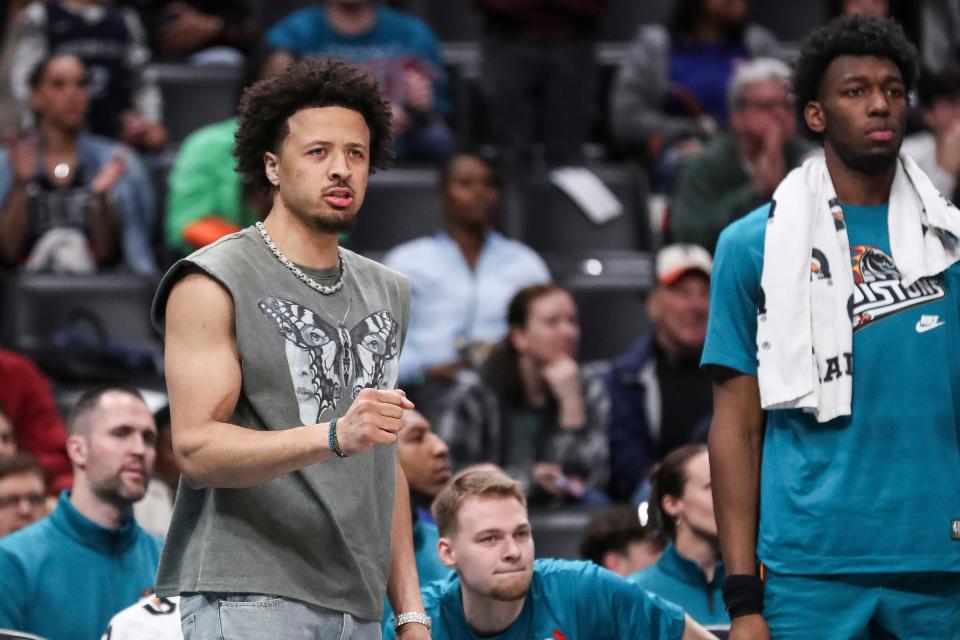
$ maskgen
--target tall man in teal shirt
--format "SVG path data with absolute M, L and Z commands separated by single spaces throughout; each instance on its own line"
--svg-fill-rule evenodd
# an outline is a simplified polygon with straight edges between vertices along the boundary
M 472 640 L 485 637 L 500 640 L 527 640 L 531 638 L 611 640 L 644 639 L 699 640 L 713 637 L 675 606 L 647 592 L 636 585 L 592 563 L 542 559 L 534 561 L 532 530 L 527 515 L 525 495 L 519 484 L 497 469 L 485 467 L 459 474 L 435 499 L 432 510 L 441 535 L 437 548 L 442 562 L 457 572 L 455 576 L 424 588 L 424 605 L 434 621 L 432 640 Z
M 812 252 L 809 280 L 835 286 L 852 277 L 855 288 L 846 308 L 851 327 L 836 326 L 834 334 L 852 330 L 852 349 L 819 371 L 819 385 L 852 375 L 850 413 L 822 421 L 800 408 L 761 410 L 763 369 L 758 380 L 758 322 L 770 322 L 772 293 L 764 269 L 782 258 L 765 245 L 766 236 L 786 213 L 804 214 L 788 200 L 778 198 L 728 227 L 721 236 L 715 258 L 711 310 L 703 362 L 714 375 L 715 413 L 710 435 L 712 482 L 722 551 L 728 575 L 723 593 L 732 619 L 731 640 L 876 637 L 955 638 L 960 636 L 960 451 L 958 444 L 958 372 L 960 262 L 906 286 L 891 248 L 890 201 L 909 210 L 914 200 L 890 198 L 896 177 L 910 165 L 898 157 L 906 121 L 907 97 L 917 75 L 916 53 L 898 25 L 889 20 L 855 17 L 840 19 L 814 33 L 804 45 L 794 75 L 796 99 L 807 128 L 823 142 L 826 171 L 837 196 L 830 200 L 831 232 L 848 237 L 850 264 L 828 264 L 817 249 Z M 956 238 L 937 232 L 949 251 Z M 812 297 L 813 314 L 825 312 Z

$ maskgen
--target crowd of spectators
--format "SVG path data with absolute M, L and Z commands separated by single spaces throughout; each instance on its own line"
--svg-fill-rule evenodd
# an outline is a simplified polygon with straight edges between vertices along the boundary
M 490 493 L 521 521 L 530 510 L 596 510 L 592 524 L 577 533 L 582 557 L 672 601 L 703 625 L 728 624 L 718 591 L 723 581 L 705 445 L 712 408 L 710 380 L 700 365 L 707 324 L 713 250 L 723 228 L 770 199 L 783 177 L 818 148 L 798 126 L 791 88 L 792 45 L 751 20 L 748 0 L 674 0 L 664 23 L 638 24 L 605 84 L 597 53 L 606 0 L 472 0 L 481 28 L 476 99 L 487 132 L 483 140 L 460 138 L 458 98 L 440 41 L 428 23 L 396 2 L 317 0 L 270 25 L 259 23 L 256 3 L 218 0 L 8 1 L 0 35 L 0 267 L 5 273 L 128 273 L 155 278 L 171 261 L 266 217 L 270 200 L 244 186 L 232 166 L 236 118 L 208 124 L 179 142 L 169 140 L 154 64 L 238 69 L 242 87 L 270 78 L 301 57 L 344 58 L 374 74 L 391 105 L 398 163 L 435 170 L 439 229 L 397 245 L 381 261 L 411 280 L 411 321 L 399 364 L 401 385 L 417 403 L 398 440 L 398 459 L 408 479 L 420 583 L 448 580 L 428 591 L 427 606 L 442 606 L 451 585 L 472 581 L 471 566 L 453 561 L 457 513 Z M 177 601 L 139 599 L 152 583 L 180 477 L 172 447 L 169 408 L 154 414 L 136 389 L 102 387 L 81 395 L 65 424 L 49 379 L 24 355 L 0 349 L 0 625 L 61 638 L 94 637 L 124 608 L 173 613 Z M 504 212 L 508 184 L 539 168 L 586 164 L 597 117 L 604 121 L 603 160 L 641 168 L 654 193 L 667 198 L 667 214 L 648 247 L 653 275 L 632 345 L 600 362 L 578 360 L 579 346 L 599 337 L 581 331 L 577 297 L 534 249 L 508 236 Z M 954 201 L 960 193 L 960 47 L 946 24 L 960 24 L 960 2 L 921 2 L 912 27 L 926 64 L 903 152 L 914 158 L 944 196 Z M 633 599 L 633 592 L 585 565 L 532 564 L 531 576 L 548 589 L 573 575 Z M 903 15 L 898 2 L 848 0 L 828 3 L 828 14 Z M 489 485 L 461 483 L 469 501 L 448 512 L 437 496 L 478 467 Z M 49 603 L 29 600 L 38 589 L 83 601 L 50 617 Z M 630 615 L 645 616 L 651 610 L 641 597 Z M 165 161 L 173 167 L 159 185 L 154 176 Z

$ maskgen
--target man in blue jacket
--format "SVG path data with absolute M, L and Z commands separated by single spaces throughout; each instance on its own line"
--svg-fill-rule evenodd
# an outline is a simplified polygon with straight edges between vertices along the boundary
M 132 505 L 143 497 L 154 465 L 156 429 L 152 413 L 136 390 L 117 387 L 92 389 L 81 396 L 69 415 L 67 449 L 74 471 L 73 491 L 62 493 L 53 514 L 0 540 L 0 627 L 38 634 L 50 640 L 87 640 L 98 637 L 114 614 L 136 601 L 143 592 L 154 587 L 161 543 L 141 529 L 132 518 Z
M 671 450 L 688 442 L 705 441 L 712 404 L 710 377 L 699 366 L 707 327 L 709 288 L 712 261 L 708 251 L 696 245 L 675 244 L 662 248 L 656 258 L 657 287 L 648 297 L 647 308 L 654 325 L 650 334 L 642 337 L 625 353 L 614 359 L 605 378 L 611 402 L 609 430 L 611 471 L 610 494 L 615 500 L 646 500 L 649 489 L 647 478 L 652 466 Z

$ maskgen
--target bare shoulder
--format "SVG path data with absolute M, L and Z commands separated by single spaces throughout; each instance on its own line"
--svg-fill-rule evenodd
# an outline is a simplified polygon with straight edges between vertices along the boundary
M 174 284 L 170 292 L 166 310 L 166 322 L 168 331 L 187 323 L 193 327 L 198 320 L 203 328 L 210 328 L 217 326 L 232 328 L 234 307 L 232 296 L 223 284 L 203 272 L 195 271 L 186 275 Z

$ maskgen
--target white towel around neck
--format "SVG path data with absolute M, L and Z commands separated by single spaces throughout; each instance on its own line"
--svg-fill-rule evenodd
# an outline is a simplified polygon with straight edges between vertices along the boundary
M 813 414 L 819 423 L 851 414 L 852 376 L 846 373 L 852 366 L 853 320 L 850 313 L 854 288 L 849 242 L 842 212 L 823 157 L 818 155 L 790 172 L 774 193 L 766 228 L 757 336 L 758 378 L 762 409 L 802 409 Z M 960 211 L 944 198 L 911 158 L 900 155 L 889 201 L 888 224 L 891 255 L 900 273 L 902 286 L 909 287 L 921 278 L 938 274 L 960 259 Z

